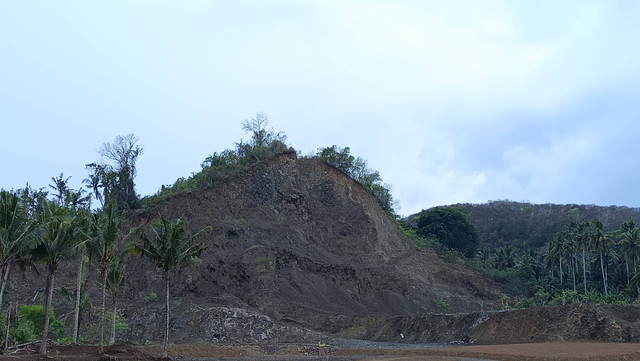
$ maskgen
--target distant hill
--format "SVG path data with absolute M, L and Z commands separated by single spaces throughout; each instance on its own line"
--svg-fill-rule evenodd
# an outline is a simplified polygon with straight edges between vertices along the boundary
M 633 208 L 618 206 L 603 206 L 568 204 L 563 205 L 553 204 L 535 204 L 502 200 L 479 204 L 456 204 L 451 206 L 462 208 L 471 223 L 475 225 L 480 235 L 481 241 L 481 246 L 495 247 L 512 245 L 520 247 L 526 247 L 530 245 L 536 247 L 544 246 L 549 240 L 569 222 L 569 211 L 574 208 L 578 209 L 578 221 L 590 221 L 598 218 L 603 222 L 606 230 L 614 230 L 620 228 L 623 221 L 633 220 L 640 224 L 640 208 Z M 416 218 L 416 214 L 409 217 L 410 221 Z

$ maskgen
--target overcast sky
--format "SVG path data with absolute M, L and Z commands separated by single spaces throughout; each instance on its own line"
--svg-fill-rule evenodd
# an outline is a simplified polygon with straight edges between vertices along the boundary
M 145 150 L 138 163 L 137 192 L 150 196 L 162 186 L 197 171 L 206 155 L 232 147 L 242 137 L 241 122 L 260 112 L 268 113 L 273 129 L 286 132 L 290 144 L 304 154 L 332 144 L 351 147 L 352 154 L 365 158 L 390 186 L 403 216 L 437 205 L 505 199 L 518 201 L 639 206 L 640 64 L 640 1 L 443 1 L 377 0 L 135 1 L 0 1 L 0 188 L 43 187 L 63 171 L 77 188 L 87 173 L 83 165 L 98 160 L 98 146 L 120 134 L 134 133 Z

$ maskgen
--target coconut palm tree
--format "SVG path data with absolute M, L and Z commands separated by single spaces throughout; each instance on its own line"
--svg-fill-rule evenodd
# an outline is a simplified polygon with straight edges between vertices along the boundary
M 587 262 L 586 261 L 586 250 L 589 244 L 589 231 L 591 226 L 591 222 L 582 222 L 574 226 L 572 230 L 573 238 L 575 239 L 576 245 L 580 248 L 582 256 L 583 280 L 584 294 L 588 293 L 587 292 L 586 269 Z
M 134 229 L 133 233 L 137 236 L 137 242 L 131 243 L 129 248 L 134 254 L 143 256 L 149 259 L 164 272 L 166 294 L 165 311 L 165 331 L 163 345 L 163 356 L 167 358 L 167 349 L 169 329 L 169 322 L 170 272 L 175 268 L 198 261 L 201 255 L 208 247 L 202 243 L 198 244 L 194 244 L 194 239 L 207 229 L 202 230 L 187 238 L 185 234 L 185 227 L 184 222 L 181 218 L 173 222 L 169 222 L 164 218 L 151 221 L 147 224 Z
M 606 259 L 609 254 L 610 248 L 613 243 L 608 234 L 603 231 L 603 226 L 602 221 L 596 220 L 592 222 L 594 227 L 594 231 L 592 235 L 591 242 L 591 248 L 595 255 L 599 258 L 600 262 L 603 281 L 603 285 L 605 294 L 608 294 L 608 272 L 606 263 Z
M 88 234 L 91 228 L 91 222 L 93 221 L 93 217 L 91 213 L 88 209 L 82 209 L 76 214 L 78 226 L 83 236 L 84 242 L 78 244 L 78 251 L 79 253 L 77 261 L 76 288 L 76 296 L 74 308 L 74 327 L 72 332 L 71 341 L 74 345 L 77 343 L 80 321 L 80 312 L 82 297 L 82 290 L 83 270 L 85 261 L 86 247 L 86 242 L 88 242 L 89 238 Z
M 102 297 L 101 302 L 100 331 L 99 353 L 104 353 L 104 335 L 105 313 L 105 307 L 107 280 L 109 270 L 109 266 L 112 260 L 117 256 L 119 244 L 122 239 L 121 234 L 121 226 L 124 220 L 124 215 L 118 211 L 117 201 L 114 199 L 109 202 L 100 213 L 93 215 L 93 220 L 90 227 L 89 234 L 90 239 L 87 243 L 87 248 L 94 258 L 98 260 L 101 278 Z
M 107 287 L 111 293 L 112 296 L 113 306 L 112 316 L 111 333 L 109 345 L 114 345 L 115 341 L 116 324 L 117 310 L 117 304 L 118 296 L 120 292 L 124 287 L 125 283 L 123 268 L 123 264 L 121 264 L 119 258 L 115 257 L 111 262 L 109 267 L 109 271 L 107 279 Z
M 553 240 L 549 242 L 547 259 L 550 261 L 559 261 L 559 268 L 560 288 L 564 287 L 563 286 L 563 267 L 562 263 L 564 254 L 564 246 L 562 241 L 557 234 L 553 239 Z
M 40 353 L 46 355 L 46 343 L 48 336 L 48 329 L 50 320 L 51 306 L 55 276 L 62 260 L 70 257 L 76 248 L 83 240 L 83 236 L 81 230 L 77 223 L 77 218 L 72 216 L 69 210 L 51 201 L 44 201 L 43 206 L 43 210 L 37 216 L 41 228 L 42 234 L 36 247 L 32 252 L 34 259 L 44 263 L 49 273 L 47 279 L 46 290 L 45 319 Z
M 3 297 L 5 288 L 8 278 L 11 265 L 16 256 L 25 251 L 27 251 L 35 246 L 35 241 L 37 238 L 37 223 L 29 216 L 27 208 L 16 194 L 2 190 L 0 193 L 0 310 L 2 309 Z
M 637 274 L 637 264 L 640 257 L 640 228 L 629 227 L 620 235 L 620 244 L 621 250 L 625 259 L 626 266 L 627 270 L 627 287 L 631 282 L 629 273 L 629 263 L 633 263 L 633 275 Z M 640 298 L 640 288 L 637 291 Z M 624 231 L 624 225 L 623 228 Z

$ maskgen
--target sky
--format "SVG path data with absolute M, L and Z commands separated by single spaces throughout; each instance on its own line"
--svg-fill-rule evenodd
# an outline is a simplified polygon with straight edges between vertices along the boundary
M 366 159 L 390 186 L 400 215 L 409 215 L 437 205 L 507 199 L 537 203 L 569 203 L 640 207 L 638 148 L 640 132 L 640 2 L 630 1 L 367 0 L 100 1 L 0 1 L 0 188 L 46 187 L 56 175 L 71 176 L 71 187 L 79 188 L 87 173 L 84 164 L 99 161 L 98 148 L 118 135 L 135 134 L 144 150 L 138 162 L 137 191 L 144 196 L 197 171 L 206 156 L 232 147 L 243 137 L 241 122 L 260 112 L 268 113 L 272 129 L 286 133 L 288 142 L 305 156 L 327 145 L 350 146 L 352 154 Z

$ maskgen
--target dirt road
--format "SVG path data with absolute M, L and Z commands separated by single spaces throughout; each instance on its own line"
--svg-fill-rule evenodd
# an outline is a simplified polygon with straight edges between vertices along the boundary
M 354 348 L 330 346 L 328 356 L 319 355 L 318 346 L 295 344 L 276 344 L 221 346 L 204 344 L 184 345 L 170 345 L 169 350 L 170 360 L 191 361 L 202 361 L 219 360 L 223 361 L 276 360 L 292 361 L 296 360 L 347 361 L 357 360 L 376 361 L 551 361 L 640 361 L 640 344 L 627 343 L 567 342 L 565 343 L 550 343 L 444 347 L 416 347 L 412 345 L 389 348 L 370 347 Z M 27 350 L 0 356 L 0 360 L 87 360 L 91 361 L 104 360 L 138 360 L 142 361 L 161 360 L 161 346 L 141 346 L 123 343 L 106 349 L 106 356 L 97 356 L 97 348 L 93 346 L 68 346 L 52 347 L 46 359 Z

